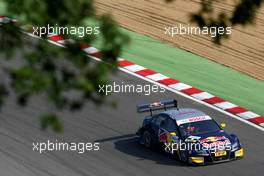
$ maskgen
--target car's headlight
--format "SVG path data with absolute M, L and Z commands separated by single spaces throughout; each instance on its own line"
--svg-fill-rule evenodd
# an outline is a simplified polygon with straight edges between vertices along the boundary
M 239 150 L 235 151 L 235 157 L 243 157 L 244 155 L 244 149 L 242 148 Z
M 232 150 L 237 150 L 239 148 L 239 144 L 240 143 L 236 142 L 232 144 Z

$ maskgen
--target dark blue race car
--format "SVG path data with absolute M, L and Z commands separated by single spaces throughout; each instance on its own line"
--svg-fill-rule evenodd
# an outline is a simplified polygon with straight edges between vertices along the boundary
M 208 115 L 198 110 L 185 108 L 181 109 L 177 108 L 177 100 L 167 100 L 148 104 L 137 105 L 138 112 L 150 112 L 150 116 L 145 117 L 142 127 L 138 130 L 137 134 L 139 137 L 139 142 L 147 148 L 150 148 L 156 146 L 161 147 L 164 151 L 173 155 L 177 155 L 182 162 L 193 164 L 201 164 L 216 163 L 238 159 L 243 157 L 244 151 L 237 136 L 233 134 L 229 134 L 224 131 L 225 124 L 223 122 L 219 125 Z M 165 111 L 153 115 L 153 111 L 159 110 L 163 109 Z

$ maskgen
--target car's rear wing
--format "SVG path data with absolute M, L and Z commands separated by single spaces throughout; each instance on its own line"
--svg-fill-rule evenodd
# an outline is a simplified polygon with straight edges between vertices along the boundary
M 174 107 L 178 108 L 178 104 L 177 100 L 173 99 L 169 100 L 164 100 L 157 102 L 152 103 L 144 104 L 137 105 L 137 112 L 140 113 L 146 112 L 150 112 L 152 116 L 152 112 L 156 110 L 160 110 L 162 109 L 166 110 L 170 108 L 174 108 Z

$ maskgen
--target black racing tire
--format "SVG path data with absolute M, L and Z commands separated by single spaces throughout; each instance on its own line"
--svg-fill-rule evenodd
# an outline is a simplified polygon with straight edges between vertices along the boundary
M 152 147 L 152 143 L 153 143 L 151 135 L 149 131 L 147 130 L 145 131 L 144 131 L 142 136 L 143 138 L 143 143 L 146 148 L 151 148 Z
M 184 151 L 180 151 L 179 154 L 179 159 L 184 163 L 188 163 L 188 155 L 187 150 L 182 150 Z

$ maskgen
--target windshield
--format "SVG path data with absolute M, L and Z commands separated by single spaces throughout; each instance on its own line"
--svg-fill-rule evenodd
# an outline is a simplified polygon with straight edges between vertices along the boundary
M 186 123 L 179 125 L 179 128 L 180 132 L 182 135 L 183 136 L 197 135 L 212 132 L 219 131 L 220 129 L 216 122 L 213 120 L 206 120 L 204 121 L 200 121 L 188 123 Z

